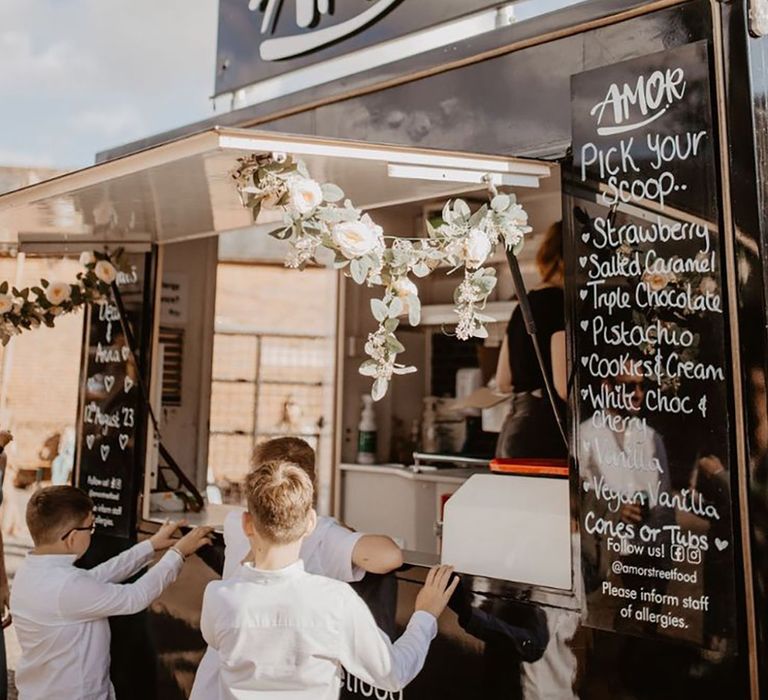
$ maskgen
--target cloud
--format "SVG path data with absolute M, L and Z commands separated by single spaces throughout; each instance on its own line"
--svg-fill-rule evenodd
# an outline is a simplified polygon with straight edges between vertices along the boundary
M 117 138 L 122 134 L 141 132 L 146 126 L 144 120 L 135 107 L 127 105 L 118 105 L 101 108 L 87 109 L 74 115 L 71 121 L 73 128 L 83 132 L 90 133 L 96 132 L 104 137 Z
M 31 164 L 43 163 L 64 167 L 83 166 L 93 162 L 94 152 L 204 118 L 213 113 L 209 99 L 213 86 L 217 24 L 217 0 L 66 0 L 1 0 L 0 5 L 0 53 L 3 57 L 0 85 L 3 100 L 0 121 L 0 166 L 6 158 L 28 157 Z

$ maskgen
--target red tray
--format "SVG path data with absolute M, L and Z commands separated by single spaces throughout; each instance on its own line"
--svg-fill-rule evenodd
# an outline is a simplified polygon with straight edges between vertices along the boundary
M 569 474 L 568 460 L 560 459 L 530 458 L 494 458 L 490 463 L 490 467 L 491 471 L 499 473 L 533 476 L 542 476 L 567 478 Z

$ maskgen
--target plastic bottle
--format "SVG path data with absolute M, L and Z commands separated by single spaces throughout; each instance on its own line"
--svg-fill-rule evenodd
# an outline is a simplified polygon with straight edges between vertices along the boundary
M 357 462 L 360 464 L 375 464 L 377 459 L 376 455 L 377 449 L 377 429 L 372 397 L 367 394 L 362 396 L 362 402 L 363 404 L 359 426 L 358 437 L 358 445 Z

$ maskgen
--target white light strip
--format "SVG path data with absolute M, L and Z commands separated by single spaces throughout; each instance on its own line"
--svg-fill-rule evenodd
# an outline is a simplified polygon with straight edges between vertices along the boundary
M 486 175 L 492 184 L 497 185 L 537 188 L 539 187 L 539 179 L 534 176 L 526 175 L 504 174 L 496 172 L 485 173 L 475 170 L 466 170 L 448 169 L 423 166 L 406 166 L 389 164 L 388 169 L 388 176 L 395 178 L 425 180 L 443 182 L 457 182 L 473 184 L 486 184 Z
M 389 162 L 393 157 L 397 159 L 398 163 L 422 165 L 428 162 L 431 166 L 455 169 L 519 173 L 535 176 L 548 176 L 551 170 L 546 164 L 521 161 L 509 158 L 488 156 L 465 157 L 458 155 L 442 155 L 438 152 L 416 151 L 409 152 L 407 148 L 354 145 L 345 146 L 338 143 L 324 143 L 318 140 L 303 140 L 300 136 L 295 139 L 269 136 L 254 136 L 247 134 L 225 134 L 220 135 L 219 146 L 222 148 L 258 152 L 282 152 L 303 156 L 320 156 Z
M 226 112 L 265 102 L 298 92 L 311 87 L 324 84 L 370 70 L 435 49 L 458 43 L 505 26 L 527 20 L 581 3 L 586 0 L 524 0 L 464 17 L 314 64 L 249 85 L 232 92 L 224 93 L 213 98 L 214 108 L 216 112 Z

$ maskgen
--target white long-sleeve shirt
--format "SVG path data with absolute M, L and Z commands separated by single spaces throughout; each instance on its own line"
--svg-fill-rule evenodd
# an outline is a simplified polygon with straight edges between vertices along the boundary
M 11 611 L 22 654 L 15 675 L 20 700 L 104 700 L 115 697 L 109 677 L 110 630 L 107 617 L 115 615 L 132 614 L 144 609 L 176 578 L 182 567 L 183 558 L 171 549 L 144 575 L 133 584 L 119 584 L 150 563 L 154 553 L 152 543 L 147 540 L 90 570 L 75 568 L 75 555 L 28 555 L 15 575 L 11 597 Z
M 365 571 L 353 564 L 352 559 L 354 548 L 362 534 L 353 532 L 339 524 L 335 519 L 325 516 L 319 516 L 314 531 L 302 541 L 300 556 L 307 572 L 348 582 L 357 581 L 363 578 Z M 245 509 L 235 509 L 226 516 L 223 527 L 225 550 L 225 558 L 222 579 L 229 579 L 238 573 L 242 562 L 250 550 L 250 544 L 242 529 L 242 515 Z M 214 648 L 208 647 L 196 672 L 193 689 L 193 697 L 209 700 L 219 699 L 218 656 Z
M 431 614 L 421 611 L 414 613 L 403 635 L 393 644 L 379 628 L 363 600 L 347 584 L 325 577 L 308 574 L 301 560 L 279 571 L 261 571 L 245 563 L 231 579 L 209 583 L 204 596 L 201 629 L 206 642 L 218 652 L 220 697 L 225 700 L 253 700 L 279 697 L 283 700 L 334 700 L 339 697 L 341 667 L 365 682 L 385 690 L 396 691 L 408 684 L 422 669 L 431 642 L 437 631 L 436 619 Z M 208 700 L 194 689 L 189 700 Z

